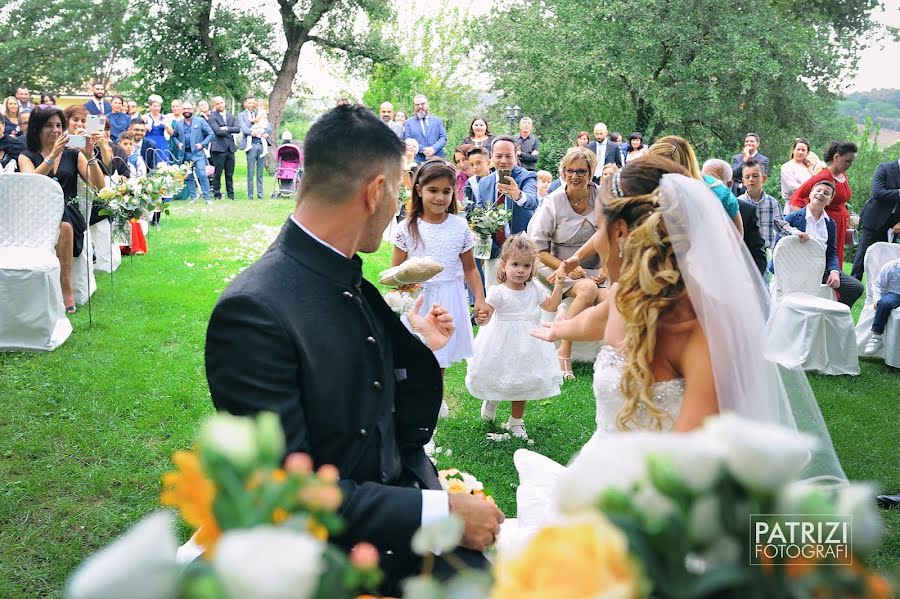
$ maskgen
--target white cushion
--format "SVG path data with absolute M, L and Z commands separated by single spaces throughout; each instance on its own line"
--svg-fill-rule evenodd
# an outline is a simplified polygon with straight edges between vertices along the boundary
M 794 293 L 787 296 L 782 300 L 785 305 L 789 305 L 819 310 L 824 312 L 843 313 L 850 314 L 850 308 L 844 304 L 834 301 L 804 293 Z
M 24 270 L 49 271 L 60 267 L 59 261 L 55 253 L 45 249 L 25 247 L 0 247 L 0 270 Z

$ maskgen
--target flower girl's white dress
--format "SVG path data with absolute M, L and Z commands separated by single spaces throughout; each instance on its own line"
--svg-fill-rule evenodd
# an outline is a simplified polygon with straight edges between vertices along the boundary
M 539 306 L 549 295 L 545 288 L 532 282 L 527 282 L 523 290 L 513 290 L 502 284 L 493 286 L 488 290 L 486 300 L 495 310 L 489 323 L 480 328 L 475 340 L 474 357 L 469 359 L 465 384 L 470 393 L 476 398 L 490 401 L 515 401 L 543 399 L 559 395 L 562 376 L 552 344 L 532 337 L 531 332 L 541 327 L 541 310 Z

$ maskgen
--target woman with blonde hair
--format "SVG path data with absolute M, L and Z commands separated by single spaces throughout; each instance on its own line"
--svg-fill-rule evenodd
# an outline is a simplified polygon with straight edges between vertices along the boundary
M 547 195 L 528 226 L 528 236 L 538 249 L 538 258 L 542 264 L 537 271 L 539 279 L 552 288 L 558 278 L 564 278 L 563 297 L 573 299 L 564 317 L 572 318 L 595 303 L 600 295 L 598 288 L 605 280 L 598 257 L 591 255 L 576 263 L 575 267 L 567 273 L 558 270 L 563 261 L 569 258 L 594 236 L 596 229 L 596 206 L 599 189 L 590 179 L 596 167 L 596 155 L 586 148 L 572 147 L 560 162 L 560 170 L 566 181 L 566 186 Z M 560 367 L 566 380 L 575 379 L 571 364 L 572 343 L 565 339 L 561 344 L 558 352 Z
M 10 96 L 5 99 L 0 107 L 0 114 L 3 118 L 3 134 L 15 137 L 21 135 L 21 131 L 19 121 L 19 104 L 17 98 Z
M 710 175 L 704 174 L 701 170 L 694 149 L 688 141 L 678 136 L 671 135 L 662 137 L 649 147 L 644 155 L 647 156 L 652 155 L 659 156 L 669 159 L 686 169 L 692 178 L 704 180 L 719 200 L 732 222 L 740 237 L 743 237 L 743 223 L 737 200 L 728 185 L 728 181 L 721 181 Z

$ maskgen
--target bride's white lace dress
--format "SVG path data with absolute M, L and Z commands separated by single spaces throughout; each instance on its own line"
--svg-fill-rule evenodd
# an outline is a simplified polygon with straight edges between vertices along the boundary
M 524 543 L 543 525 L 558 518 L 555 509 L 554 494 L 557 481 L 566 467 L 540 454 L 520 448 L 513 457 L 521 480 L 517 491 L 517 518 L 507 519 L 503 524 L 498 544 L 501 549 L 515 547 Z M 595 361 L 593 383 L 596 406 L 596 431 L 581 451 L 588 451 L 604 437 L 611 434 L 621 434 L 616 425 L 616 418 L 625 401 L 619 386 L 625 359 L 613 346 L 605 345 L 601 349 Z M 684 396 L 684 379 L 678 378 L 660 382 L 654 385 L 654 402 L 663 414 L 663 431 L 670 431 L 677 419 Z M 658 431 L 645 407 L 639 407 L 636 417 L 630 424 L 631 431 Z M 620 478 L 621 471 L 611 469 L 596 473 L 597 479 L 609 478 L 609 482 L 613 483 Z M 629 469 L 633 464 L 623 456 L 620 464 L 623 469 Z M 591 482 L 597 486 L 598 479 Z

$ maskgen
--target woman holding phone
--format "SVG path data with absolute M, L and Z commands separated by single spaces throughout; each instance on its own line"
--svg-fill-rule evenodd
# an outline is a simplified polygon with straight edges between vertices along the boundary
M 25 173 L 31 172 L 48 176 L 57 181 L 63 189 L 64 209 L 56 251 L 61 266 L 60 279 L 66 314 L 74 314 L 76 310 L 71 278 L 73 258 L 79 256 L 83 250 L 84 233 L 87 227 L 85 220 L 76 206 L 69 202 L 77 196 L 77 183 L 79 176 L 93 189 L 98 190 L 104 186 L 104 176 L 97 159 L 88 157 L 93 155 L 95 139 L 91 136 L 85 140 L 84 151 L 66 147 L 70 137 L 66 132 L 66 118 L 63 111 L 55 107 L 38 107 L 32 111 L 26 142 L 27 150 L 18 157 L 19 171 Z

